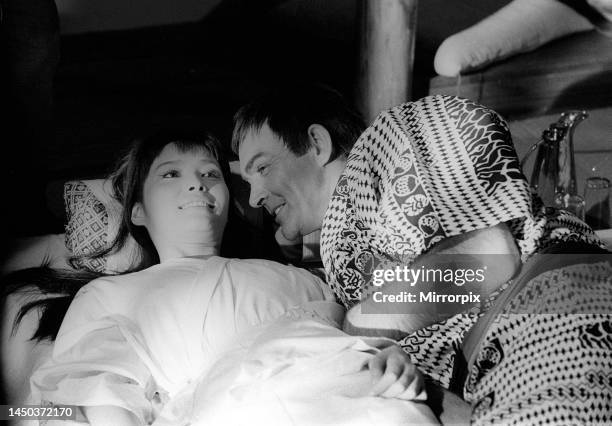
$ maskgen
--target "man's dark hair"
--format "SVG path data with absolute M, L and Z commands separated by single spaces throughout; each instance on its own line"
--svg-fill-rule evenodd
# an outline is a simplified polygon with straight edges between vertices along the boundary
M 236 155 L 241 144 L 249 132 L 261 130 L 263 125 L 267 124 L 274 133 L 281 138 L 289 150 L 298 156 L 306 153 L 311 146 L 307 132 L 309 126 L 313 124 L 322 125 L 330 134 L 333 147 L 332 160 L 342 155 L 348 155 L 352 147 L 365 128 L 365 124 L 359 113 L 347 103 L 340 93 L 328 87 L 321 85 L 302 85 L 287 87 L 279 87 L 240 108 L 234 117 L 234 128 L 232 138 L 232 149 Z

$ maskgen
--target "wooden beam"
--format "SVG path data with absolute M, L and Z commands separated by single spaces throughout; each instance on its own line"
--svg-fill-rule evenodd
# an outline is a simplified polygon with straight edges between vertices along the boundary
M 362 0 L 361 7 L 360 50 L 357 103 L 360 110 L 367 122 L 371 122 L 381 111 L 411 99 L 413 66 L 417 19 L 417 8 L 418 0 Z

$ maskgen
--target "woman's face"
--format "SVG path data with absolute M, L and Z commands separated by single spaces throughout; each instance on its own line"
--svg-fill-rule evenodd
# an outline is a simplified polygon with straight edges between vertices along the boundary
M 153 163 L 143 185 L 143 201 L 135 205 L 132 210 L 132 223 L 145 226 L 156 247 L 166 241 L 172 244 L 184 242 L 219 247 L 226 222 L 229 200 L 229 193 L 218 163 L 206 149 L 196 149 L 183 152 L 177 148 L 175 144 L 167 144 Z

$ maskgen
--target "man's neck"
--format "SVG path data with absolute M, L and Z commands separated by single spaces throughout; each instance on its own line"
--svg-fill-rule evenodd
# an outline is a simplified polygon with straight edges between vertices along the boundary
M 321 199 L 326 201 L 321 203 L 322 209 L 320 213 L 321 221 L 321 227 L 328 207 L 340 177 L 344 170 L 347 163 L 346 157 L 342 156 L 327 164 L 325 167 L 324 183 L 321 189 Z

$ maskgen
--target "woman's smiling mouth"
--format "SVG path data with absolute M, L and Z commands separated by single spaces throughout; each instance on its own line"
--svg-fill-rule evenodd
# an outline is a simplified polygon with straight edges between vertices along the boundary
M 179 207 L 180 210 L 191 208 L 207 208 L 212 211 L 215 207 L 214 203 L 207 201 L 201 200 L 197 200 L 195 201 L 191 201 L 181 205 Z

